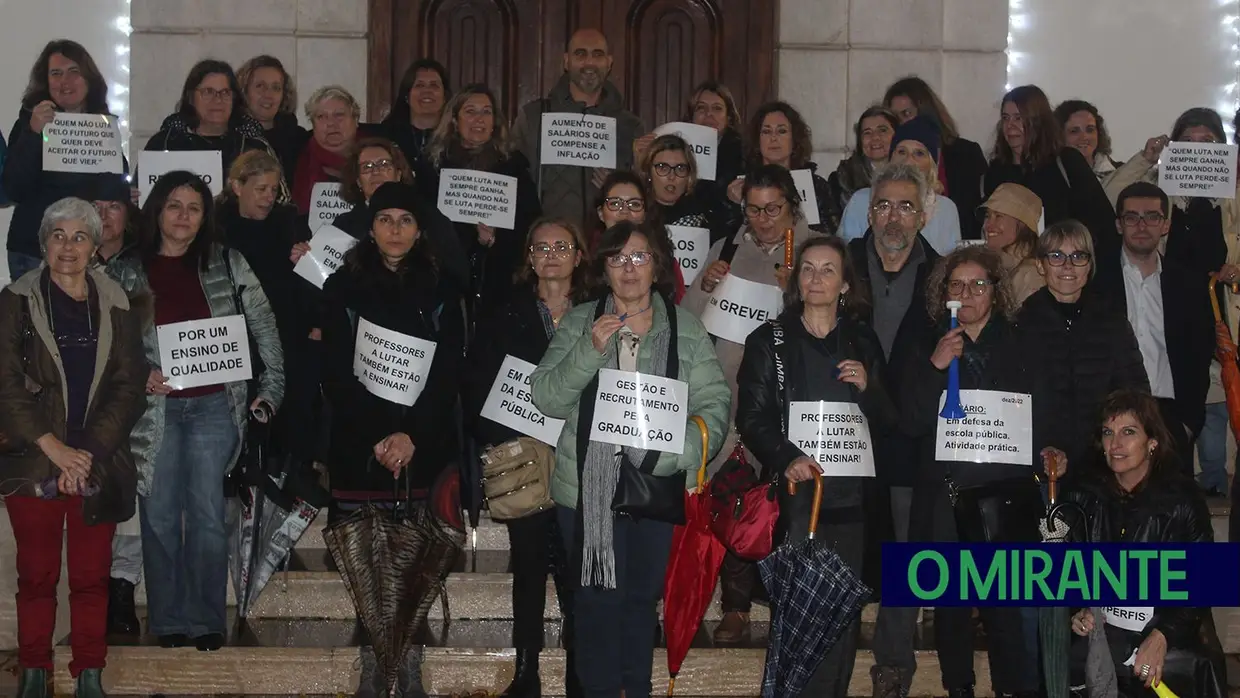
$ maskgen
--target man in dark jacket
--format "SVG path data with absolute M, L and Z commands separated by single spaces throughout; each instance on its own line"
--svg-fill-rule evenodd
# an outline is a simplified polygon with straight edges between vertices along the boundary
M 927 220 L 923 202 L 929 185 L 922 174 L 910 165 L 894 165 L 882 171 L 873 182 L 872 204 L 868 216 L 870 228 L 864 236 L 849 242 L 849 255 L 858 275 L 871 289 L 873 308 L 870 323 L 879 337 L 886 359 L 891 356 L 893 346 L 911 336 L 917 336 L 928 319 L 925 296 L 926 278 L 940 257 L 920 233 Z M 871 670 L 875 696 L 907 695 L 916 666 L 913 643 L 918 609 L 881 607 L 874 642 L 875 665 Z M 873 434 L 878 477 L 889 491 L 895 540 L 907 542 L 917 455 L 915 441 L 889 429 Z M 888 380 L 888 394 L 900 395 L 896 382 Z M 878 565 L 866 564 L 866 570 L 876 569 Z
M 597 29 L 580 29 L 569 39 L 563 61 L 564 74 L 545 98 L 530 102 L 521 109 L 514 123 L 514 138 L 520 152 L 526 156 L 537 184 L 544 214 L 566 218 L 580 225 L 592 218 L 591 209 L 598 194 L 598 188 L 609 171 L 603 168 L 588 168 L 564 165 L 542 165 L 540 159 L 543 113 L 567 112 L 616 118 L 616 141 L 612 144 L 616 157 L 615 169 L 632 169 L 632 141 L 645 130 L 639 118 L 624 108 L 622 95 L 607 78 L 614 63 L 606 39 Z
M 1182 468 L 1191 477 L 1194 469 L 1193 444 L 1204 426 L 1206 397 L 1210 380 L 1209 374 L 1215 340 L 1207 290 L 1191 270 L 1160 254 L 1157 247 L 1170 230 L 1170 207 L 1167 194 L 1154 184 L 1139 181 L 1125 188 L 1117 198 L 1118 219 L 1117 228 L 1122 238 L 1122 251 L 1098 260 L 1097 282 L 1117 308 L 1125 312 L 1136 336 L 1151 389 L 1175 442 L 1174 447 Z

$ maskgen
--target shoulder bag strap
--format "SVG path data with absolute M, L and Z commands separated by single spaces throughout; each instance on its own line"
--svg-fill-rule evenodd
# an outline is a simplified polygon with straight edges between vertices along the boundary
M 738 229 L 728 236 L 720 252 L 719 260 L 731 264 L 739 247 L 737 238 L 740 233 Z
M 679 372 L 678 349 L 678 324 L 676 316 L 676 307 L 669 303 L 664 303 L 667 309 L 669 338 L 667 357 L 666 377 L 674 380 L 678 378 Z M 650 475 L 657 465 L 661 452 L 651 449 L 647 451 L 639 470 L 644 473 Z
M 231 260 L 231 250 L 228 248 L 221 248 L 221 256 L 232 290 L 232 298 L 236 312 L 244 317 L 245 315 L 244 307 L 241 299 L 241 295 L 246 286 L 237 287 L 236 281 L 232 267 Z

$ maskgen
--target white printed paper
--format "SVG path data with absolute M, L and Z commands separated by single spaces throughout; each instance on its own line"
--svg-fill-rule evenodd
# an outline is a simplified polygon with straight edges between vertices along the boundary
M 481 411 L 481 416 L 555 448 L 565 421 L 547 417 L 539 412 L 532 402 L 530 391 L 531 375 L 537 366 L 509 355 L 505 359 Z
M 599 370 L 599 385 L 590 440 L 599 442 L 679 454 L 683 453 L 687 414 L 688 386 L 686 382 L 646 374 L 604 368 Z
M 1154 614 L 1154 607 L 1102 607 L 1102 611 L 1105 616 L 1105 623 L 1121 629 L 1138 632 L 1143 631 L 1152 619 Z
M 706 228 L 687 226 L 667 225 L 666 229 L 673 247 L 675 258 L 681 268 L 685 286 L 690 287 L 704 268 L 709 253 L 710 243 L 710 231 Z
M 312 191 L 308 222 L 311 233 L 316 233 L 320 227 L 333 224 L 336 217 L 351 210 L 352 206 L 341 197 L 342 184 L 335 182 L 321 182 L 314 185 Z
M 1238 146 L 1229 144 L 1182 142 L 1171 142 L 1166 146 L 1160 160 L 1160 187 L 1170 196 L 1205 197 L 1211 198 L 1232 199 L 1236 197 L 1237 165 L 1237 154 Z
M 139 156 L 139 175 L 140 205 L 144 205 L 147 197 L 157 181 L 166 173 L 179 170 L 184 170 L 198 174 L 207 185 L 213 197 L 218 196 L 223 190 L 222 156 L 220 151 L 142 151 Z
M 813 172 L 808 169 L 797 169 L 790 172 L 794 183 L 801 197 L 801 210 L 808 225 L 816 225 L 820 223 L 819 208 L 814 187 Z
M 310 251 L 301 257 L 294 267 L 294 272 L 321 289 L 326 281 L 342 264 L 344 255 L 357 243 L 356 239 L 333 225 L 326 225 L 319 228 L 310 241 Z
M 438 209 L 453 222 L 472 224 L 482 224 L 495 228 L 510 230 L 515 229 L 515 216 L 518 182 L 516 177 L 496 174 L 475 170 L 446 168 L 441 171 L 438 195 Z
M 764 284 L 750 281 L 728 273 L 714 290 L 701 317 L 704 326 L 711 335 L 742 345 L 750 333 L 764 322 L 777 317 L 782 308 L 782 291 L 775 284 Z
M 407 406 L 413 406 L 424 389 L 436 348 L 436 343 L 381 327 L 359 317 L 355 348 L 354 373 L 369 393 L 388 401 Z
M 817 463 L 824 476 L 831 477 L 846 476 L 875 477 L 875 465 L 868 421 L 857 404 L 845 402 L 807 401 L 794 401 L 789 404 L 788 427 L 788 438 L 807 456 Z
M 167 380 L 167 385 L 175 390 L 249 380 L 253 377 L 248 332 L 244 316 L 234 315 L 157 326 L 157 338 L 160 350 L 161 371 Z
M 719 135 L 717 130 L 713 127 L 683 122 L 671 122 L 659 127 L 654 131 L 654 135 L 659 136 L 670 134 L 675 134 L 684 139 L 692 152 L 696 163 L 698 180 L 715 181 L 717 174 L 718 146 Z
M 43 132 L 43 171 L 55 172 L 94 173 L 124 173 L 124 167 L 121 149 L 121 140 L 117 118 L 98 114 L 77 114 L 57 112 L 52 121 L 45 126 Z
M 616 118 L 610 117 L 557 112 L 543 114 L 541 122 L 540 165 L 563 165 L 612 169 L 616 168 L 617 148 L 616 144 L 617 134 Z
M 936 459 L 940 461 L 953 461 L 983 463 L 997 463 L 1033 466 L 1032 437 L 1032 399 L 1028 394 L 983 390 L 960 390 L 960 398 L 966 417 L 961 420 L 949 420 L 939 417 L 936 432 Z M 939 402 L 940 413 L 946 396 L 945 390 Z

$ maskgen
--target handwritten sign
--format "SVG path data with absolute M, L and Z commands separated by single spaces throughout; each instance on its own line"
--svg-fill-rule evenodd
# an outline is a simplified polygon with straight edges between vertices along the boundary
M 294 267 L 294 272 L 321 289 L 326 281 L 342 264 L 344 256 L 358 241 L 345 232 L 331 225 L 326 225 L 319 228 L 310 241 L 310 251 L 301 257 Z
M 501 175 L 475 170 L 445 168 L 441 171 L 438 195 L 438 209 L 452 221 L 471 224 L 482 224 L 496 228 L 510 230 L 515 228 L 515 214 L 518 182 L 516 177 Z
M 715 289 L 701 318 L 704 326 L 711 335 L 742 345 L 750 333 L 760 325 L 778 315 L 783 305 L 782 292 L 776 285 L 759 283 L 728 274 Z
M 482 409 L 481 416 L 554 447 L 557 443 L 565 420 L 549 418 L 539 412 L 533 404 L 530 392 L 531 376 L 537 366 L 509 355 L 505 359 Z
M 436 343 L 381 327 L 360 317 L 355 342 L 354 373 L 368 392 L 388 401 L 406 406 L 413 406 L 424 389 L 436 348 Z
M 1237 167 L 1237 154 L 1238 146 L 1226 144 L 1183 142 L 1172 142 L 1167 145 L 1161 158 L 1160 171 L 1160 186 L 1169 196 L 1178 196 L 1232 199 L 1236 197 Z
M 612 169 L 616 167 L 617 148 L 616 144 L 617 134 L 616 118 L 559 112 L 543 114 L 541 123 L 542 133 L 540 144 L 540 161 L 542 165 L 563 165 Z
M 139 175 L 140 205 L 144 205 L 147 197 L 157 181 L 166 173 L 179 170 L 184 170 L 197 174 L 207 185 L 213 197 L 219 195 L 223 190 L 222 156 L 220 151 L 142 151 L 139 157 Z
M 1129 631 L 1140 632 L 1144 630 L 1153 618 L 1154 612 L 1154 607 L 1102 607 L 1102 611 L 1105 617 L 1106 624 Z
M 167 385 L 175 390 L 249 380 L 253 377 L 248 334 L 244 316 L 233 315 L 222 317 L 168 324 L 157 327 L 157 338 L 160 350 L 161 371 L 168 380 Z
M 794 401 L 789 404 L 788 437 L 800 450 L 817 463 L 824 476 L 833 477 L 844 476 L 875 477 L 875 465 L 868 421 L 857 404 L 844 402 L 809 401 Z
M 600 442 L 679 454 L 683 453 L 684 439 L 687 417 L 688 386 L 686 382 L 646 374 L 604 368 L 599 370 L 599 385 L 590 440 Z
M 666 229 L 672 244 L 675 257 L 681 268 L 686 287 L 691 286 L 696 278 L 704 268 L 710 245 L 710 230 L 701 227 L 668 225 Z
M 312 192 L 308 223 L 312 234 L 317 231 L 320 227 L 333 224 L 337 216 L 349 211 L 353 206 L 341 197 L 342 184 L 335 182 L 322 182 L 314 185 Z
M 790 172 L 794 183 L 801 197 L 801 210 L 808 225 L 816 225 L 820 223 L 819 207 L 814 186 L 813 172 L 808 169 L 797 169 Z
M 43 170 L 53 172 L 96 173 L 124 173 L 124 167 L 121 149 L 121 140 L 117 118 L 95 114 L 76 114 L 57 112 L 52 121 L 43 128 Z
M 712 127 L 683 122 L 671 122 L 658 128 L 653 132 L 657 136 L 676 134 L 685 140 L 693 154 L 697 169 L 698 179 L 702 180 L 715 181 L 717 174 L 718 146 L 718 131 Z
M 1032 399 L 1028 394 L 981 390 L 960 390 L 960 398 L 966 417 L 960 420 L 950 420 L 939 417 L 936 438 L 936 460 L 984 463 L 998 463 L 1029 466 L 1033 464 L 1032 441 Z M 939 405 L 941 410 L 945 397 L 945 392 L 940 398 Z

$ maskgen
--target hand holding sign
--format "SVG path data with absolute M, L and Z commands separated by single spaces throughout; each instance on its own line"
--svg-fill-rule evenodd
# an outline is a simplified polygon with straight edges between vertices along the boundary
M 34 107 L 29 124 L 31 131 L 38 134 L 42 134 L 44 127 L 54 119 L 56 112 L 56 107 L 55 102 L 48 100 L 43 100 Z
M 714 291 L 717 286 L 730 271 L 730 265 L 727 261 L 718 260 L 709 265 L 703 275 L 700 285 L 703 291 L 710 293 Z

